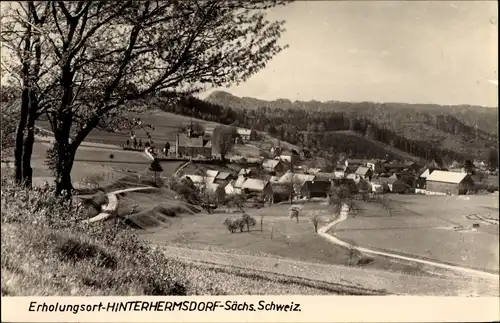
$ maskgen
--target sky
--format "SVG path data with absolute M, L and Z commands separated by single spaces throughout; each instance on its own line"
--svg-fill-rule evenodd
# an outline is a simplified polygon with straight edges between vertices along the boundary
M 282 98 L 290 100 L 404 102 L 409 103 L 466 104 L 498 107 L 498 26 L 497 1 L 299 1 L 269 11 L 268 19 L 287 20 L 285 33 L 280 42 L 290 46 L 271 60 L 265 68 L 241 85 L 220 89 L 238 96 L 247 96 L 267 100 Z M 202 98 L 208 95 L 209 91 L 202 94 Z

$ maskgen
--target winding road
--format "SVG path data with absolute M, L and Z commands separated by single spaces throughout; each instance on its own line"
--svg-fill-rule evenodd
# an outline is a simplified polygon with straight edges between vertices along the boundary
M 355 249 L 362 253 L 378 255 L 398 259 L 424 264 L 457 272 L 468 275 L 476 276 L 481 278 L 498 282 L 500 275 L 458 266 L 450 265 L 434 261 L 425 260 L 401 255 L 394 253 L 389 253 L 356 246 L 354 246 L 327 233 L 331 229 L 339 223 L 346 220 L 348 217 L 344 209 L 340 214 L 339 218 L 325 226 L 318 229 L 318 234 L 332 243 L 342 246 Z
M 86 223 L 91 223 L 104 220 L 110 217 L 115 210 L 117 209 L 118 205 L 118 200 L 117 195 L 123 193 L 136 191 L 145 190 L 157 189 L 156 187 L 149 186 L 145 187 L 137 187 L 119 190 L 108 193 L 106 196 L 108 200 L 107 204 L 102 207 L 102 212 L 95 216 L 82 222 Z

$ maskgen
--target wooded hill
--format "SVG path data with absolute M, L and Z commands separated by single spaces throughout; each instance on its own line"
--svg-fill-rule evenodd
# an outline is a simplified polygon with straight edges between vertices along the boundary
M 386 103 L 362 102 L 356 103 L 332 101 L 325 102 L 311 101 L 306 102 L 281 99 L 268 101 L 245 97 L 240 98 L 225 92 L 215 91 L 204 100 L 222 115 L 228 117 L 244 113 L 244 117 L 237 118 L 241 125 L 253 126 L 257 129 L 276 131 L 280 139 L 299 142 L 292 128 L 310 133 L 301 140 L 306 146 L 310 146 L 308 141 L 313 141 L 311 145 L 327 149 L 336 147 L 344 152 L 343 144 L 339 144 L 332 132 L 350 130 L 400 149 L 413 155 L 427 159 L 440 158 L 447 160 L 478 159 L 495 159 L 498 142 L 498 108 L 462 105 L 458 106 L 446 106 L 426 104 Z M 351 153 L 357 156 L 364 154 L 355 147 L 351 147 Z

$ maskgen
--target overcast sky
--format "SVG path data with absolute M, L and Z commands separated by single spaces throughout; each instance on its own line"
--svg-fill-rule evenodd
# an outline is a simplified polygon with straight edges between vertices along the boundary
M 287 20 L 287 30 L 282 40 L 291 47 L 279 54 L 266 67 L 244 84 L 225 90 L 239 96 L 247 96 L 271 100 L 279 98 L 294 100 L 327 100 L 459 104 L 474 104 L 498 107 L 498 86 L 493 83 L 498 80 L 498 26 L 497 1 L 431 1 L 300 1 L 271 11 L 268 18 Z

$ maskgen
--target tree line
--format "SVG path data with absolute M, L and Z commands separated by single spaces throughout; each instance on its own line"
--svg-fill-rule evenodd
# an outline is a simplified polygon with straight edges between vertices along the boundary
M 162 104 L 160 99 L 156 105 L 165 111 L 179 114 L 190 115 L 200 119 L 249 128 L 267 132 L 279 139 L 310 149 L 320 155 L 331 156 L 341 153 L 354 158 L 387 158 L 387 151 L 375 146 L 368 141 L 349 135 L 337 131 L 351 131 L 363 137 L 375 140 L 391 146 L 426 160 L 450 163 L 454 160 L 461 162 L 478 157 L 440 147 L 426 140 L 410 139 L 398 134 L 387 126 L 384 126 L 369 119 L 342 112 L 310 110 L 296 108 L 286 109 L 265 107 L 249 110 L 235 109 L 215 104 L 193 97 L 186 97 L 174 105 Z M 457 131 L 454 118 L 438 117 L 436 122 L 443 128 L 449 127 L 449 131 Z M 494 165 L 498 165 L 497 149 L 491 148 L 487 157 L 488 162 Z M 446 120 L 451 120 L 451 124 L 447 124 Z

